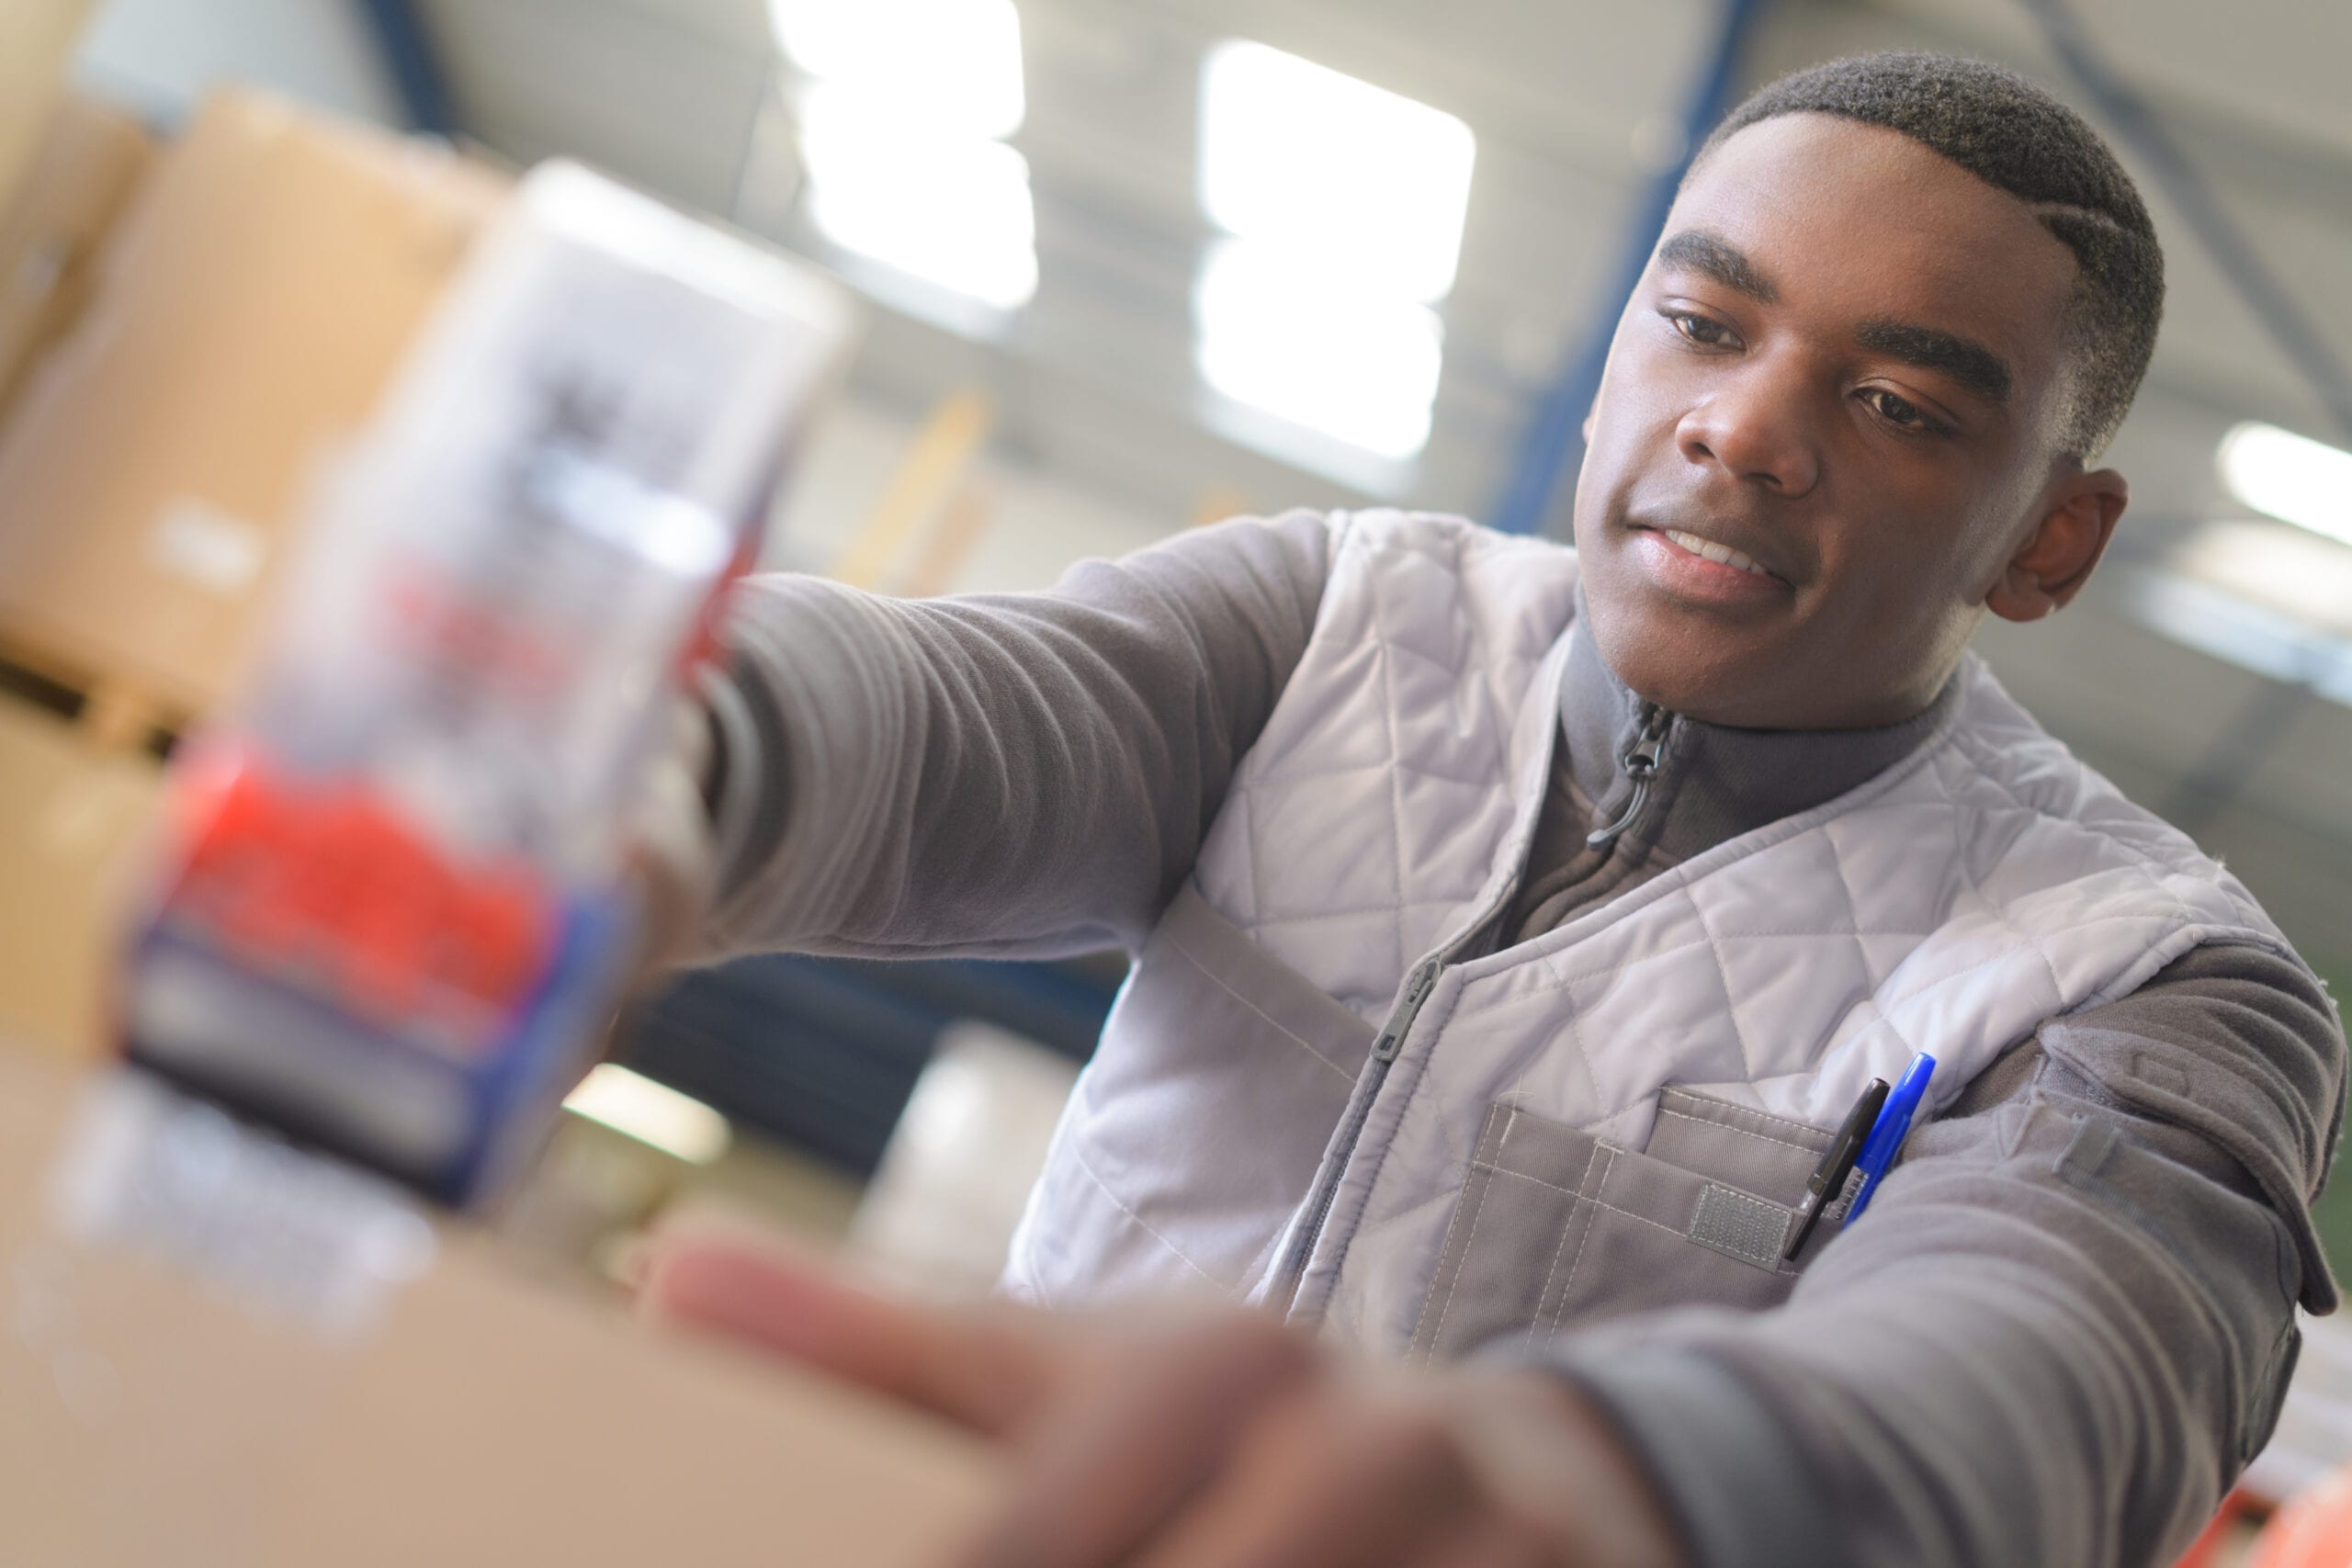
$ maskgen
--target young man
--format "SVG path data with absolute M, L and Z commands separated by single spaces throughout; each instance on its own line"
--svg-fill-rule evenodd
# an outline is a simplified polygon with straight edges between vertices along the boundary
M 807 579 L 755 581 L 734 625 L 734 676 L 712 694 L 721 882 L 707 943 L 868 954 L 1054 954 L 1120 942 L 1137 957 L 1017 1238 L 1006 1284 L 1035 1305 L 958 1312 L 899 1305 L 738 1248 L 681 1245 L 655 1272 L 656 1304 L 831 1367 L 1001 1438 L 1016 1456 L 1014 1495 L 971 1561 L 1010 1564 L 2159 1563 L 2182 1546 L 2269 1429 L 2297 1346 L 2292 1310 L 2336 1301 L 2307 1214 L 2336 1140 L 2346 1051 L 2331 1001 L 2237 882 L 2042 735 L 1965 649 L 1984 614 L 2030 621 L 2078 592 L 2126 505 L 2123 478 L 2096 466 L 2146 367 L 2161 303 L 2161 260 L 2146 209 L 2107 149 L 2075 115 L 2009 73 L 1949 58 L 1891 54 L 1829 64 L 1764 88 L 1702 150 L 1616 332 L 1577 495 L 1575 551 L 1422 514 L 1296 514 L 1196 532 L 1037 595 L 898 604 Z M 1905 1156 L 1862 1216 L 1781 1258 L 1808 1175 L 1870 1078 L 1896 1079 L 1917 1051 L 1939 1063 Z

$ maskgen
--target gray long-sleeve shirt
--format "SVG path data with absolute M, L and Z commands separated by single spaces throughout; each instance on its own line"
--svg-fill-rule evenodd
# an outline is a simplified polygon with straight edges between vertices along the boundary
M 2335 1295 L 2307 1214 L 2335 1147 L 2345 1081 L 2345 1045 L 2328 998 L 2294 964 L 2249 949 L 2202 949 L 2177 961 L 2132 997 L 2044 1025 L 1912 1140 L 1866 1224 L 1826 1252 L 1784 1307 L 1756 1315 L 1697 1309 L 1610 1325 L 1565 1341 L 1552 1359 L 1614 1418 L 1668 1499 L 1699 1562 L 2142 1564 L 2180 1545 L 2266 1433 L 2292 1357 L 2294 1301 L 2331 1307 Z M 732 673 L 712 702 L 724 766 L 724 893 L 707 936 L 713 946 L 859 953 L 1045 955 L 1139 942 L 1189 870 L 1228 783 L 1304 652 L 1323 590 L 1329 531 L 1317 513 L 1199 530 L 1117 563 L 1081 563 L 1050 593 L 903 604 L 800 577 L 755 580 L 731 623 Z M 1829 798 L 1905 752 L 1930 726 L 1796 736 L 1679 725 L 1670 787 L 1608 854 L 1583 851 L 1581 830 L 1623 798 L 1615 770 L 1634 702 L 1589 646 L 1573 649 L 1562 715 L 1565 746 L 1510 934 L 1531 935 L 1745 829 Z

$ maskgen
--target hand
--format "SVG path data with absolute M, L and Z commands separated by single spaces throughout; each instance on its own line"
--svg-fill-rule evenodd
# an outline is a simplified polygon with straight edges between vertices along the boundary
M 643 1298 L 653 1316 L 741 1338 L 941 1416 L 1006 1448 L 1013 1464 L 1012 1492 L 957 1568 L 1086 1568 L 1128 1562 L 1153 1568 L 1665 1568 L 1681 1559 L 1648 1485 L 1600 1421 L 1560 1379 L 1525 1367 L 1484 1364 L 1428 1371 L 1376 1368 L 1334 1356 L 1261 1312 L 1216 1303 L 1161 1303 L 1113 1315 L 1048 1313 L 1001 1303 L 954 1307 L 913 1304 L 865 1292 L 766 1245 L 714 1237 L 661 1242 L 650 1251 Z
M 717 853 L 714 831 L 701 789 L 711 745 L 708 721 L 697 704 L 680 698 L 673 705 L 667 745 L 654 761 L 633 809 L 629 829 L 628 872 L 640 899 L 640 924 L 629 989 L 639 992 L 658 983 L 669 969 L 693 956 L 697 933 L 715 890 Z

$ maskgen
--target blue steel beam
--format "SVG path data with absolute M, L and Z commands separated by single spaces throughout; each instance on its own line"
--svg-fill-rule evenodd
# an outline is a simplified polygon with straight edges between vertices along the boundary
M 411 130 L 453 139 L 459 130 L 446 76 L 429 28 L 415 0 L 357 0 L 358 6 L 374 38 L 402 104 Z
M 1767 0 L 1723 0 L 1716 28 L 1683 107 L 1681 157 L 1656 178 L 1625 237 L 1625 250 L 1609 292 L 1598 302 L 1596 318 L 1556 381 L 1538 400 L 1506 487 L 1490 517 L 1493 525 L 1510 533 L 1530 534 L 1542 530 L 1550 520 L 1562 478 L 1580 466 L 1583 450 L 1581 425 L 1598 392 L 1617 318 L 1647 264 L 1690 161 L 1724 109 L 1742 47 Z

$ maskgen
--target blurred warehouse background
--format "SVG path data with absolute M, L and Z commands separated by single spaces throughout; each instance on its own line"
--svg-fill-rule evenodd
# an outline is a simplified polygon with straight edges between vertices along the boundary
M 2078 106 L 2114 140 L 2153 203 L 2171 264 L 2171 299 L 2151 379 L 2113 454 L 2135 497 L 2110 564 L 2070 613 L 2028 629 L 1995 625 L 1980 644 L 2010 688 L 2098 768 L 2227 859 L 2341 991 L 2352 974 L 2352 7 L 2312 0 L 1662 0 L 1645 6 L 1354 0 L 109 0 L 94 8 L 73 72 L 79 92 L 169 137 L 224 83 L 255 84 L 346 118 L 444 138 L 508 166 L 569 154 L 819 260 L 870 300 L 869 325 L 847 387 L 811 439 L 775 532 L 772 561 L 908 594 L 1042 586 L 1080 555 L 1118 553 L 1230 513 L 1387 502 L 1460 512 L 1518 529 L 1562 532 L 1594 358 L 1693 139 L 1723 103 L 1779 71 L 1864 48 L 1951 48 L 2014 64 Z M 1037 1140 L 1119 977 L 1119 964 L 871 966 L 774 959 L 686 982 L 636 1021 L 624 1059 L 691 1098 L 658 1105 L 635 1079 L 610 1079 L 605 1110 L 670 1149 L 660 1164 L 583 1142 L 535 1222 L 590 1249 L 695 1177 L 840 1225 L 943 1039 L 952 1047 L 916 1100 L 933 1148 L 990 1117 Z M 80 832 L 104 839 L 137 818 L 141 785 L 111 757 L 106 784 L 76 784 Z M 62 713 L 105 695 L 35 661 L 16 683 Z M 57 950 L 55 909 L 18 880 L 17 935 Z M 903 1138 L 885 1189 L 929 1156 Z M 981 1207 L 1018 1202 L 1019 1164 Z M 129 726 L 171 729 L 169 704 Z

